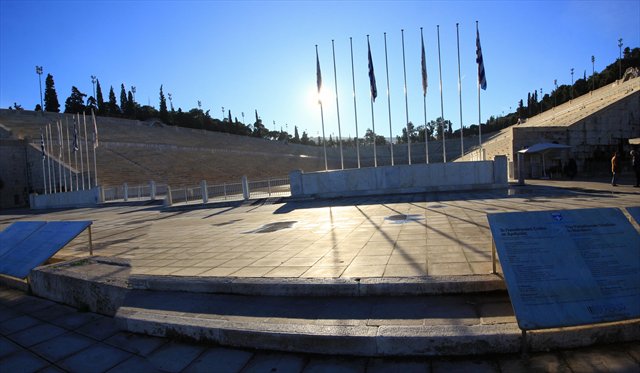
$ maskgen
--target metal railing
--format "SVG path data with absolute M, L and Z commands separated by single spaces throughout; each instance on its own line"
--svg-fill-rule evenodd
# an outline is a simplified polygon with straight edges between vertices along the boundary
M 171 187 L 165 184 L 156 184 L 152 182 L 147 184 L 133 185 L 124 184 L 117 186 L 102 187 L 103 202 L 119 202 L 140 201 L 156 199 L 170 200 L 170 204 L 189 204 L 231 200 L 244 200 L 246 195 L 250 199 L 290 196 L 290 186 L 288 177 L 263 180 L 247 182 L 245 191 L 242 182 L 236 183 L 226 183 L 215 185 L 209 185 L 204 181 L 198 186 Z M 170 192 L 170 198 L 167 197 Z

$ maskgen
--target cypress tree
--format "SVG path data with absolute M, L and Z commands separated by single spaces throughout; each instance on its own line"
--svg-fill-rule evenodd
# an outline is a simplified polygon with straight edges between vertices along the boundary
M 120 109 L 117 104 L 116 97 L 112 86 L 110 87 L 109 96 L 109 101 L 107 107 L 107 111 L 109 116 L 118 116 L 120 113 Z
M 125 115 L 126 117 L 127 111 L 127 96 L 124 84 L 121 84 L 120 99 L 120 107 L 122 111 Z
M 97 83 L 96 88 L 96 94 L 97 114 L 102 115 L 106 114 L 107 110 L 107 108 L 104 101 L 99 80 L 96 80 Z
M 166 101 L 163 91 L 163 85 L 161 85 L 160 90 L 159 96 L 160 100 L 159 107 L 159 112 L 160 118 L 164 123 L 168 123 L 168 112 L 167 108 Z
M 44 101 L 45 105 L 45 111 L 50 112 L 59 112 L 60 105 L 58 101 L 57 94 L 55 90 L 54 81 L 52 75 L 48 74 L 46 78 L 46 84 Z

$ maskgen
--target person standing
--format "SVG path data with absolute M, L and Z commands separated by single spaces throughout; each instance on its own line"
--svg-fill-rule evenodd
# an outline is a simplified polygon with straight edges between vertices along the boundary
M 620 166 L 619 165 L 618 153 L 616 151 L 612 156 L 611 160 L 611 164 L 612 178 L 611 185 L 613 186 L 617 186 L 617 174 L 619 171 Z
M 631 152 L 632 162 L 632 167 L 635 174 L 636 181 L 634 187 L 640 187 L 640 151 L 636 150 L 632 150 Z

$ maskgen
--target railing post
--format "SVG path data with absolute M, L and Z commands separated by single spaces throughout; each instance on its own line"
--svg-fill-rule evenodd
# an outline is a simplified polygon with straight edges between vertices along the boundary
M 123 184 L 124 196 L 124 201 L 127 202 L 128 200 L 128 184 L 126 183 Z
M 208 203 L 208 193 L 207 184 L 206 180 L 202 180 L 201 183 L 201 192 L 203 203 L 204 204 Z
M 156 185 L 154 181 L 152 179 L 150 182 L 150 200 L 155 200 L 156 198 Z
M 185 203 L 189 202 L 188 201 L 188 199 L 187 186 L 184 187 L 184 191 Z
M 250 192 L 248 182 L 247 176 L 243 174 L 242 178 L 242 182 L 243 196 L 244 200 L 249 200 L 250 196 Z
M 224 198 L 226 201 L 227 197 L 226 184 L 227 183 L 223 183 L 223 188 Z
M 138 195 L 137 193 L 137 198 L 139 201 L 141 197 L 141 193 L 142 185 L 138 185 L 137 187 Z
M 268 183 L 268 194 L 270 198 L 271 195 L 271 185 L 269 177 L 267 181 Z
M 168 184 L 167 187 L 166 196 L 164 202 L 164 206 L 167 207 L 172 206 L 172 195 L 171 188 Z

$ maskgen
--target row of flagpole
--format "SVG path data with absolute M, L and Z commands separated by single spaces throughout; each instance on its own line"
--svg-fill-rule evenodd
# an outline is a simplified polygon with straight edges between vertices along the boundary
M 87 122 L 85 114 L 82 115 L 82 123 L 79 114 L 72 116 L 73 120 L 72 134 L 68 133 L 71 127 L 67 116 L 65 125 L 61 119 L 56 121 L 53 125 L 49 122 L 40 132 L 40 143 L 42 159 L 43 189 L 45 194 L 92 189 L 91 165 L 89 153 L 89 139 L 87 135 Z M 94 186 L 98 186 L 98 180 L 96 156 L 96 149 L 98 145 L 98 134 L 96 118 L 92 111 L 93 131 L 91 142 L 93 151 L 93 176 Z M 84 132 L 84 139 L 78 128 L 83 122 Z M 86 158 L 87 173 L 86 184 L 84 175 L 85 167 Z M 57 176 L 55 162 L 58 162 Z M 72 168 L 76 170 L 74 179 Z M 80 162 L 78 162 L 78 151 L 80 155 Z M 54 135 L 54 128 L 58 135 Z M 73 150 L 73 159 L 70 155 Z M 73 143 L 70 142 L 73 135 Z M 66 155 L 65 152 L 65 142 L 66 144 Z M 84 141 L 84 150 L 82 142 Z
M 368 71 L 370 86 L 371 120 L 372 124 L 374 167 L 377 167 L 376 133 L 375 127 L 374 104 L 377 94 L 377 88 L 369 38 L 367 34 L 368 62 Z M 478 111 L 479 147 L 482 152 L 481 114 L 480 105 L 480 89 L 486 90 L 486 79 L 479 34 L 478 23 L 476 20 L 476 61 L 478 69 Z M 425 163 L 429 163 L 426 102 L 428 84 L 423 33 L 422 26 L 420 30 L 421 42 L 421 67 L 423 94 L 423 103 L 425 134 Z M 443 121 L 441 125 L 443 156 L 443 162 L 447 162 L 446 149 L 446 130 L 444 126 L 444 111 L 439 24 L 437 27 L 438 62 L 440 85 L 440 99 L 441 117 Z M 410 135 L 405 53 L 404 36 L 404 29 L 402 29 L 402 52 L 404 79 L 405 109 L 406 119 L 408 164 L 411 165 L 411 142 Z M 322 85 L 322 79 L 317 44 L 316 47 L 318 101 L 320 108 L 324 155 L 325 170 L 328 170 L 323 106 L 320 97 Z M 393 139 L 389 78 L 386 31 L 384 37 L 385 60 L 390 138 L 390 147 L 391 165 L 394 166 Z M 354 103 L 356 152 L 358 168 L 361 167 L 358 131 L 358 116 L 357 111 L 352 37 L 350 37 L 351 65 Z M 458 89 L 459 95 L 461 156 L 464 156 L 463 124 L 462 113 L 462 94 L 460 64 L 459 24 L 456 23 L 458 66 Z M 334 40 L 332 40 L 332 50 L 336 99 L 336 105 L 340 150 L 341 168 L 344 169 L 344 162 L 341 131 L 338 92 L 337 73 L 336 69 Z

